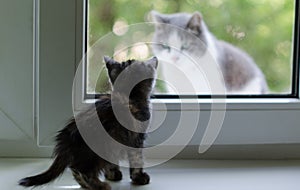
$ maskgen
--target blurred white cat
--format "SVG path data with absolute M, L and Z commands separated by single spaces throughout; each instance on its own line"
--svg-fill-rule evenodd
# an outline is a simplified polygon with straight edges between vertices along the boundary
M 264 75 L 250 56 L 242 50 L 224 41 L 218 40 L 208 29 L 203 19 L 202 15 L 198 12 L 192 14 L 186 13 L 162 14 L 155 11 L 151 11 L 151 17 L 156 26 L 153 38 L 153 54 L 157 56 L 161 63 L 161 74 L 163 79 L 167 82 L 166 89 L 167 93 L 189 94 L 193 93 L 200 94 L 264 94 L 268 92 L 268 87 Z

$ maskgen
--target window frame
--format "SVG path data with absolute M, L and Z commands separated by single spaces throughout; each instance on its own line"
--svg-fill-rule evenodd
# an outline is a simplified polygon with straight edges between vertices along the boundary
M 267 153 L 271 153 L 273 151 L 271 147 L 274 145 L 278 146 L 287 145 L 288 151 L 283 154 L 288 154 L 298 157 L 294 147 L 300 147 L 300 129 L 296 128 L 297 124 L 289 123 L 282 126 L 282 120 L 292 120 L 296 123 L 300 123 L 300 119 L 297 115 L 300 109 L 299 84 L 299 30 L 300 26 L 299 19 L 300 14 L 299 0 L 295 0 L 295 21 L 294 30 L 293 65 L 294 69 L 292 73 L 293 83 L 294 88 L 290 94 L 284 95 L 280 94 L 272 95 L 228 95 L 221 105 L 225 100 L 226 107 L 221 108 L 217 106 L 213 109 L 212 105 L 216 99 L 225 97 L 219 97 L 215 95 L 207 96 L 198 96 L 198 99 L 191 99 L 186 95 L 184 103 L 175 96 L 165 96 L 154 95 L 151 100 L 154 112 L 165 111 L 169 113 L 179 112 L 195 112 L 202 115 L 212 111 L 226 111 L 226 121 L 221 131 L 212 147 L 222 147 L 220 151 L 211 151 L 217 153 L 212 158 L 222 158 L 226 147 L 230 150 L 236 151 L 244 147 L 252 147 L 255 151 L 255 148 L 263 150 Z M 94 103 L 100 94 L 85 94 L 86 91 L 84 90 L 81 97 L 77 97 L 77 101 L 81 100 L 83 104 L 87 104 Z M 196 131 L 196 132 L 186 148 L 189 149 L 199 145 L 199 140 L 203 135 L 203 131 Z M 160 135 L 150 135 L 151 137 L 148 144 L 153 145 L 159 144 L 162 140 Z M 248 128 L 250 134 L 244 134 L 238 127 L 246 123 L 250 123 L 256 127 Z M 83 17 L 85 24 L 82 28 L 86 29 L 87 25 L 87 16 L 87 8 L 86 4 L 88 0 L 84 0 L 84 12 Z M 200 157 L 196 153 L 183 153 L 183 157 L 190 155 L 191 158 Z M 171 125 L 173 118 L 167 118 L 166 127 L 172 129 Z M 262 131 L 262 127 L 266 131 L 265 138 L 261 139 Z M 83 53 L 86 53 L 87 43 L 83 43 Z M 237 121 L 237 114 L 241 114 L 244 119 Z M 270 154 L 277 158 L 285 156 L 278 154 Z M 239 158 L 237 151 L 233 156 Z M 267 116 L 266 118 L 261 118 L 261 114 Z M 83 40 L 87 40 L 87 36 L 83 36 Z M 84 83 L 81 87 L 85 89 Z M 168 133 L 165 130 L 162 134 Z M 185 104 L 184 108 L 182 108 L 182 104 Z M 273 121 L 269 120 L 271 116 Z M 197 127 L 202 129 L 202 126 Z M 264 157 L 267 158 L 266 154 Z

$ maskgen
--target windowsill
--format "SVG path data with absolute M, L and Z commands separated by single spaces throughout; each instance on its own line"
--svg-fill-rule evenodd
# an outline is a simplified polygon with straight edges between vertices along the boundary
M 164 164 L 144 169 L 150 176 L 151 180 L 150 184 L 138 187 L 131 184 L 127 168 L 121 168 L 123 175 L 123 179 L 119 182 L 108 182 L 112 187 L 112 189 L 129 189 L 150 190 L 165 189 L 163 190 L 184 189 L 196 190 L 203 189 L 242 190 L 255 189 L 273 190 L 292 189 L 299 189 L 300 167 L 300 161 L 272 161 L 268 160 L 262 161 L 257 160 L 253 161 L 212 160 L 208 161 L 202 160 L 170 160 Z M 0 179 L 1 189 L 25 189 L 17 185 L 17 181 L 22 178 L 27 176 L 36 174 L 43 171 L 48 168 L 52 161 L 51 159 L 9 159 L 0 159 Z M 53 182 L 42 187 L 49 190 L 70 189 L 76 190 L 82 189 L 73 178 L 70 170 L 66 170 L 61 177 Z M 103 175 L 99 178 L 103 179 Z

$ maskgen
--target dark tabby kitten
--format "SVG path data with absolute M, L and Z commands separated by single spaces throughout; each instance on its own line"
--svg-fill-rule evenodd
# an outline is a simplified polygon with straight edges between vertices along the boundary
M 101 149 L 108 150 L 107 155 L 121 155 L 120 152 L 126 152 L 129 160 L 130 170 L 130 177 L 133 183 L 139 185 L 148 184 L 150 180 L 149 175 L 143 171 L 143 159 L 142 150 L 145 137 L 145 133 L 134 130 L 128 129 L 121 125 L 114 113 L 113 108 L 114 101 L 118 102 L 121 109 L 129 107 L 133 117 L 139 121 L 146 121 L 150 119 L 149 100 L 154 83 L 158 61 L 155 57 L 146 61 L 129 60 L 125 62 L 119 63 L 110 58 L 104 57 L 110 80 L 113 86 L 112 95 L 103 95 L 95 104 L 95 105 L 79 115 L 77 119 L 84 121 L 88 125 L 92 122 L 90 114 L 92 109 L 96 109 L 96 116 L 101 122 L 104 128 L 111 137 L 117 141 L 125 145 L 137 149 L 116 150 L 111 147 L 107 147 L 109 142 L 97 145 Z M 54 152 L 55 160 L 48 170 L 38 175 L 21 179 L 18 184 L 26 187 L 33 186 L 38 186 L 49 182 L 55 179 L 64 172 L 65 168 L 69 167 L 75 179 L 83 188 L 93 190 L 108 190 L 112 188 L 109 185 L 98 178 L 100 173 L 103 172 L 107 180 L 118 181 L 122 179 L 122 174 L 117 164 L 111 163 L 100 157 L 87 145 L 79 131 L 79 124 L 73 118 L 67 126 L 59 132 L 56 138 L 56 146 Z M 124 86 L 127 86 L 128 81 L 136 80 L 140 74 L 148 77 L 142 80 L 134 86 L 127 97 Z M 138 131 L 146 131 L 147 125 L 135 125 L 138 123 L 127 118 L 130 123 L 133 123 L 132 129 L 145 127 L 142 129 Z M 118 76 L 122 74 L 123 80 L 118 80 L 119 84 L 115 84 Z M 119 161 L 122 157 L 112 159 Z M 121 104 L 127 99 L 127 104 Z M 120 86 L 120 88 L 115 87 Z

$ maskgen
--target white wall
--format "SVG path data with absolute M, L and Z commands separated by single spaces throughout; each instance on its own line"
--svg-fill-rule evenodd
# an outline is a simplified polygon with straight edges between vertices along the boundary
M 45 143 L 48 145 L 53 142 L 53 136 L 56 130 L 62 127 L 65 123 L 72 115 L 72 109 L 71 105 L 72 99 L 72 82 L 75 69 L 75 7 L 76 1 L 70 0 L 66 0 L 62 1 L 58 0 L 0 0 L 0 7 L 0 90 L 0 157 L 16 156 L 20 157 L 25 156 L 50 156 L 52 151 L 52 147 L 40 147 Z M 40 12 L 36 11 L 36 7 L 40 7 Z M 39 22 L 34 21 L 39 18 Z

